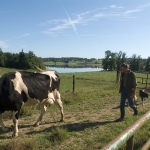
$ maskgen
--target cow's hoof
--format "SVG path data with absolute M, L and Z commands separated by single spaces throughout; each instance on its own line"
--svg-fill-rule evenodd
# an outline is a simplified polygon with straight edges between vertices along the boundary
M 16 135 L 14 132 L 12 135 L 12 138 L 17 138 L 18 136 L 17 132 Z
M 39 123 L 36 123 L 32 126 L 37 127 L 39 126 Z

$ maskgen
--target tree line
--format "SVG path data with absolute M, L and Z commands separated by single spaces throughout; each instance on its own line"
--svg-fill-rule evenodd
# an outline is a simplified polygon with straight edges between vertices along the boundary
M 80 61 L 91 62 L 96 60 L 98 59 L 92 58 L 91 59 L 76 57 L 68 57 L 56 58 L 52 57 L 46 58 L 37 57 L 32 50 L 27 53 L 24 53 L 23 49 L 18 53 L 3 52 L 1 48 L 0 49 L 0 67 L 5 67 L 23 69 L 33 69 L 35 65 L 36 66 L 42 69 L 45 69 L 45 64 L 44 66 L 43 62 L 53 61 L 54 63 L 59 62 L 63 62 L 67 63 L 70 61 Z M 102 66 L 104 70 L 116 70 L 120 71 L 120 67 L 122 63 L 126 63 L 130 65 L 130 69 L 134 71 L 150 71 L 150 57 L 149 57 L 146 59 L 142 59 L 140 55 L 133 54 L 131 58 L 127 58 L 127 56 L 125 52 L 119 51 L 118 53 L 108 50 L 106 51 L 105 52 L 105 56 L 102 60 Z
M 140 55 L 133 54 L 131 58 L 127 58 L 127 57 L 126 53 L 125 53 L 121 51 L 119 51 L 119 53 L 109 51 L 111 50 L 106 50 L 108 51 L 105 51 L 105 57 L 102 61 L 102 65 L 104 70 L 116 70 L 120 71 L 120 67 L 122 63 L 125 63 L 129 64 L 131 70 L 136 71 L 150 71 L 150 57 L 149 57 L 146 59 L 142 59 Z
M 89 58 L 91 59 L 86 58 L 74 57 L 63 57 L 59 58 L 49 57 L 47 58 L 43 58 L 44 63 L 45 62 L 47 62 L 51 61 L 55 63 L 58 62 L 62 62 L 69 63 L 69 61 L 80 61 L 91 62 L 97 59 L 93 58 Z
M 3 52 L 1 48 L 0 49 L 0 67 L 16 68 L 21 69 L 34 69 L 34 66 L 36 66 L 42 69 L 45 69 L 45 67 L 43 63 L 43 59 L 39 57 L 36 56 L 33 51 L 30 51 L 27 53 L 24 52 L 22 48 L 21 52 L 17 53 Z

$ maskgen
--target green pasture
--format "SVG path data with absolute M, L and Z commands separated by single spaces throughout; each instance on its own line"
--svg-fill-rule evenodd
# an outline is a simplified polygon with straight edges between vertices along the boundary
M 126 113 L 125 117 L 125 121 L 117 123 L 113 121 L 119 117 L 120 117 L 119 108 L 120 95 L 118 92 L 119 87 L 119 83 L 116 83 L 116 71 L 103 71 L 99 72 L 71 73 L 60 73 L 61 82 L 60 87 L 61 96 L 64 108 L 65 122 L 59 122 L 60 116 L 59 110 L 56 105 L 54 105 L 47 109 L 47 111 L 43 119 L 42 125 L 38 127 L 32 127 L 38 117 L 39 113 L 39 108 L 27 107 L 22 109 L 19 121 L 19 137 L 15 139 L 11 139 L 12 132 L 4 132 L 0 130 L 0 149 L 11 150 L 29 149 L 34 150 L 86 150 L 91 150 L 100 149 L 122 132 L 129 126 L 133 123 L 149 110 L 150 106 L 150 100 L 147 99 L 144 106 L 141 105 L 140 99 L 138 95 L 138 89 L 137 92 L 138 101 L 137 99 L 139 113 L 138 116 L 133 116 L 133 110 L 129 107 L 125 108 Z M 135 134 L 135 143 L 134 150 L 140 150 L 144 143 L 149 139 L 150 135 L 150 120 Z M 138 88 L 145 88 L 145 84 L 141 84 L 141 78 L 138 78 Z M 3 120 L 7 126 L 11 126 L 13 123 L 8 120 L 11 120 L 7 118 Z M 145 77 L 147 74 L 137 73 L 136 74 L 137 77 Z M 75 90 L 73 94 L 73 91 L 73 74 L 75 77 Z M 125 150 L 125 144 L 119 149 L 121 150 Z
M 81 60 L 83 61 L 69 61 L 68 63 L 62 62 L 58 62 L 54 63 L 53 61 L 45 62 L 44 61 L 44 65 L 49 65 L 62 66 L 66 66 L 66 65 L 71 67 L 75 67 L 76 66 L 77 67 L 78 66 L 82 67 L 80 66 L 86 67 L 84 66 L 89 66 L 93 67 L 91 66 L 95 67 L 93 66 L 102 67 L 102 61 L 100 60 L 93 60 L 95 61 L 88 62 Z
M 36 71 L 38 70 L 33 70 L 31 69 L 25 70 L 13 68 L 8 68 L 0 67 L 0 76 L 6 73 L 10 72 L 23 71 L 28 71 L 31 72 Z

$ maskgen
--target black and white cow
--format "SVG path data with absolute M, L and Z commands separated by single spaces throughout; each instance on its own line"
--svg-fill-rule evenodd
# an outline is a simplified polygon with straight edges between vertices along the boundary
M 23 72 L 15 72 L 7 73 L 0 77 L 0 124 L 2 128 L 2 130 L 6 131 L 10 130 L 9 129 L 5 127 L 4 123 L 2 121 L 2 117 L 5 112 L 10 111 L 12 112 L 14 127 L 12 137 L 17 137 L 18 135 L 18 121 L 19 113 L 21 109 L 22 106 L 31 106 L 40 105 L 41 109 L 41 111 L 40 115 L 38 119 L 34 125 L 37 126 L 39 125 L 47 108 L 47 106 L 54 104 L 52 103 L 57 103 L 59 107 L 61 114 L 61 121 L 65 120 L 64 119 L 63 108 L 59 90 L 60 80 L 59 76 L 58 75 L 55 71 L 48 71 L 39 73 L 27 72 Z
M 140 89 L 139 92 L 139 96 L 141 97 L 142 105 L 144 105 L 144 99 L 147 98 L 148 98 L 148 93 L 147 93 L 142 89 Z

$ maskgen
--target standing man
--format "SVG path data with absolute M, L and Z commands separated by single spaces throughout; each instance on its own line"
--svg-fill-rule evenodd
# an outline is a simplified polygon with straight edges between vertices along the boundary
M 125 103 L 126 99 L 128 99 L 129 105 L 133 110 L 134 111 L 134 115 L 137 115 L 138 113 L 137 107 L 134 103 L 133 99 L 135 98 L 135 93 L 137 84 L 136 81 L 136 77 L 134 73 L 130 70 L 128 65 L 124 63 L 121 66 L 121 70 L 122 70 L 121 74 L 120 83 L 120 88 L 119 93 L 121 93 L 120 106 L 120 118 L 115 120 L 117 122 L 123 121 L 124 120 L 125 112 Z

